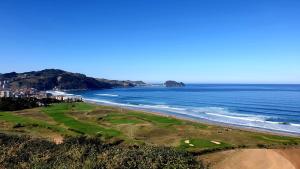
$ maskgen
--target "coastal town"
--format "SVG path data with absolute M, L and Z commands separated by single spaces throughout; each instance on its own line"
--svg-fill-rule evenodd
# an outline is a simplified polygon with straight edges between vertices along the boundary
M 6 80 L 2 80 L 1 82 L 0 80 L 0 98 L 34 98 L 39 100 L 44 99 L 55 99 L 59 101 L 74 102 L 78 101 L 82 101 L 82 99 L 80 96 L 70 95 L 56 94 L 58 93 L 54 92 L 58 90 L 55 88 L 54 87 L 53 91 L 41 91 L 34 88 L 18 88 L 16 89 L 10 88 L 9 83 L 10 82 Z

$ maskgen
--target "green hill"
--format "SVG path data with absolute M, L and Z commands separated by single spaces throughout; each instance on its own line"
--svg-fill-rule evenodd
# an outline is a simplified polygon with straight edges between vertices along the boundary
M 127 81 L 122 81 L 102 79 L 97 79 L 92 77 L 88 77 L 83 74 L 77 73 L 73 73 L 57 69 L 47 69 L 40 71 L 35 71 L 20 73 L 13 72 L 9 73 L 1 74 L 0 77 L 0 81 L 7 83 L 7 87 L 12 89 L 29 88 L 34 88 L 40 90 L 51 90 L 55 88 L 62 90 L 79 89 L 107 89 L 117 87 L 133 87 L 137 85 L 144 84 L 143 82 Z

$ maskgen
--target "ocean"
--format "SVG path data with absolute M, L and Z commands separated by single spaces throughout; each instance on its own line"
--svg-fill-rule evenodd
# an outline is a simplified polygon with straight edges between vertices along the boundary
M 153 86 L 130 88 L 122 88 L 103 90 L 72 91 L 67 93 L 82 96 L 86 101 L 90 101 L 98 103 L 157 112 L 164 114 L 201 121 L 225 124 L 236 126 L 266 130 L 300 135 L 300 85 L 262 85 L 214 84 L 189 84 L 184 87 L 178 88 L 167 88 L 163 86 Z

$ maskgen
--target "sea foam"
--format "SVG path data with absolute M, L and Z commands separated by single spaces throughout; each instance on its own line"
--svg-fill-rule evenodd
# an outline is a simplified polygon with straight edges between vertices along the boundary
M 96 94 L 94 95 L 101 96 L 114 97 L 118 97 L 120 95 L 112 94 Z

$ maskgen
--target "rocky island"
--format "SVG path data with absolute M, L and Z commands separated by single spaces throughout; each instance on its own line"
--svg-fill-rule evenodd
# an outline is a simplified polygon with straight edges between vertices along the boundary
M 182 82 L 178 82 L 170 80 L 167 81 L 163 84 L 167 87 L 183 87 L 186 85 Z

